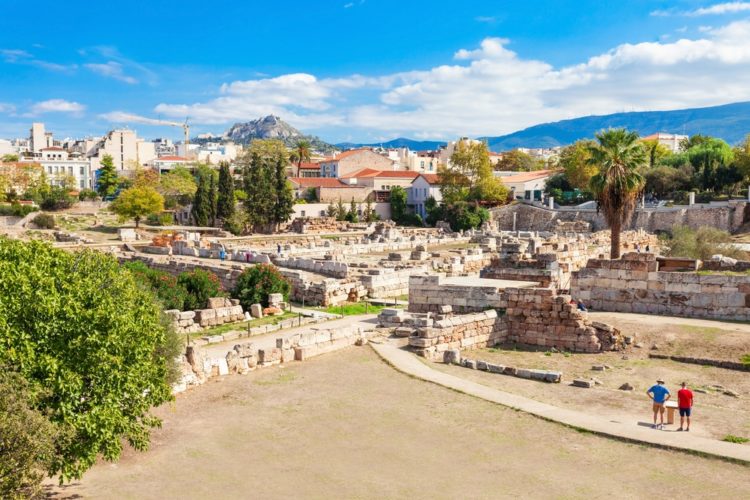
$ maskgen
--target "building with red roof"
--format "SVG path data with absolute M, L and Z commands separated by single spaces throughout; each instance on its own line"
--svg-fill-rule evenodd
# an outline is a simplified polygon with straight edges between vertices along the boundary
M 343 152 L 332 158 L 324 160 L 320 162 L 320 176 L 325 177 L 343 178 L 349 177 L 354 173 L 366 169 L 370 169 L 380 171 L 394 170 L 396 163 L 392 160 L 369 149 L 361 148 Z

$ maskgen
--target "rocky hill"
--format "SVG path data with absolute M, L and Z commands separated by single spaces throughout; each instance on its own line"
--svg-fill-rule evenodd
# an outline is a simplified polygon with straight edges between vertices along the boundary
M 334 151 L 335 147 L 314 136 L 305 135 L 292 126 L 285 122 L 278 116 L 270 115 L 258 119 L 243 123 L 236 123 L 225 132 L 222 137 L 223 140 L 230 140 L 236 143 L 243 144 L 247 144 L 256 139 L 278 139 L 284 142 L 287 146 L 292 147 L 300 140 L 307 140 L 312 144 L 313 150 L 324 152 Z

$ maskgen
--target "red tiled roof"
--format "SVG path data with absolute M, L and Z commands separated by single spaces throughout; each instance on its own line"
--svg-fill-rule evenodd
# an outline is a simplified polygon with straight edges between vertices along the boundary
M 510 176 L 502 176 L 498 177 L 501 181 L 510 183 L 521 182 L 527 182 L 529 181 L 548 177 L 555 172 L 552 170 L 538 170 L 540 171 L 525 172 Z
M 42 148 L 41 151 L 64 151 L 64 148 L 55 146 L 50 147 Z
M 366 148 L 360 148 L 358 149 L 354 149 L 347 151 L 343 152 L 336 156 L 331 160 L 336 161 L 346 158 L 355 154 L 367 151 L 373 152 L 370 149 Z
M 377 170 L 369 168 L 365 168 L 347 176 L 347 178 L 363 178 L 367 177 L 388 178 L 401 178 L 414 179 L 420 175 L 418 172 L 410 171 L 403 171 Z
M 184 157 L 178 156 L 163 156 L 155 159 L 154 161 L 188 161 L 188 159 Z
M 301 187 L 324 187 L 328 188 L 347 187 L 352 187 L 354 186 L 349 186 L 336 178 L 314 177 L 290 177 L 289 181 Z
M 439 178 L 438 174 L 420 174 L 428 183 L 429 184 L 433 185 L 439 183 Z
M 302 162 L 299 166 L 300 169 L 305 170 L 318 170 L 320 169 L 320 165 L 318 163 L 306 162 Z

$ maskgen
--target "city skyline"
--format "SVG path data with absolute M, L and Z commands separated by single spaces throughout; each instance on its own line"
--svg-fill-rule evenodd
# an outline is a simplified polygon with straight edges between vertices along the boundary
M 592 114 L 708 106 L 750 99 L 750 2 L 638 1 L 620 5 L 602 5 L 598 2 L 510 2 L 501 8 L 492 1 L 465 2 L 458 11 L 448 2 L 401 4 L 387 0 L 332 1 L 313 6 L 297 2 L 250 7 L 222 2 L 151 6 L 137 1 L 126 6 L 99 5 L 92 20 L 75 12 L 89 12 L 83 2 L 46 5 L 32 21 L 46 30 L 34 30 L 21 2 L 12 0 L 5 6 L 8 22 L 0 36 L 0 86 L 0 137 L 23 136 L 32 121 L 44 121 L 57 136 L 101 135 L 111 127 L 127 125 L 145 136 L 181 137 L 181 130 L 152 125 L 150 120 L 190 121 L 193 133 L 222 132 L 231 124 L 274 113 L 301 130 L 332 142 L 388 140 L 397 136 L 443 140 L 460 135 L 501 135 L 539 123 Z M 99 19 L 106 19 L 118 15 L 118 31 Z

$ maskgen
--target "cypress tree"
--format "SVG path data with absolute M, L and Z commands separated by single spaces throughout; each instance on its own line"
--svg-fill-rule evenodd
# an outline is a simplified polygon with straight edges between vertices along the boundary
M 218 188 L 217 211 L 217 216 L 220 220 L 225 221 L 229 219 L 234 214 L 235 210 L 234 182 L 232 178 L 228 162 L 222 162 L 220 166 Z
M 198 186 L 193 201 L 191 211 L 192 218 L 196 226 L 205 227 L 209 225 L 210 219 L 210 212 L 211 208 L 209 187 L 204 175 L 200 175 L 198 179 Z
M 214 172 L 210 172 L 209 193 L 209 221 L 212 226 L 216 226 L 217 210 L 218 197 L 216 179 Z
M 286 173 L 286 160 L 279 154 L 275 160 L 275 176 L 274 180 L 275 188 L 275 200 L 273 212 L 273 222 L 277 229 L 280 224 L 289 220 L 293 211 L 294 199 L 292 190 L 287 180 Z

